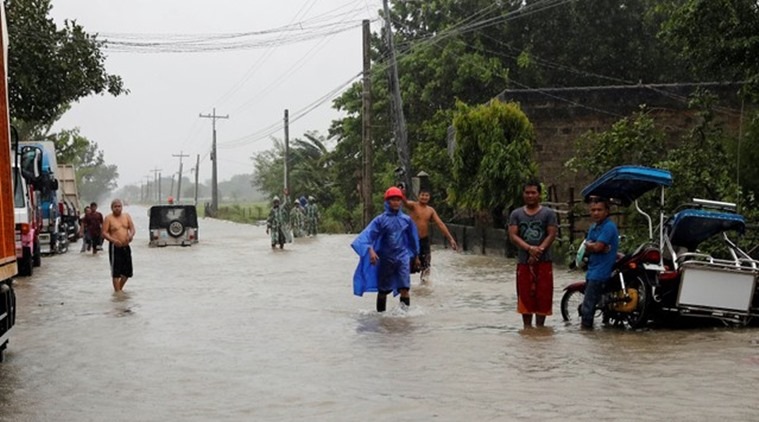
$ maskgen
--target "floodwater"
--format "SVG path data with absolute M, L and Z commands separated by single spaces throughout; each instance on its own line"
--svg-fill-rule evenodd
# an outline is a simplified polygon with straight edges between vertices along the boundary
M 628 331 L 606 328 L 587 333 L 562 324 L 558 307 L 562 287 L 578 278 L 577 274 L 556 270 L 555 314 L 545 330 L 521 330 L 521 317 L 515 313 L 514 263 L 507 259 L 434 251 L 432 285 L 420 287 L 415 276 L 410 310 L 402 311 L 394 300 L 385 315 L 374 312 L 374 295 L 353 297 L 350 278 L 358 259 L 349 246 L 352 236 L 321 236 L 287 245 L 284 251 L 271 251 L 264 228 L 207 219 L 201 221 L 201 243 L 191 247 L 147 248 L 147 217 L 145 208 L 129 207 L 139 231 L 133 247 L 135 275 L 121 295 L 112 294 L 107 255 L 78 254 L 78 244 L 66 255 L 45 258 L 32 278 L 17 278 L 18 315 L 4 363 L 0 364 L 0 420 L 5 421 L 412 421 L 481 421 L 670 420 L 674 421 L 759 420 L 756 386 L 759 379 L 759 332 L 755 329 L 707 329 Z

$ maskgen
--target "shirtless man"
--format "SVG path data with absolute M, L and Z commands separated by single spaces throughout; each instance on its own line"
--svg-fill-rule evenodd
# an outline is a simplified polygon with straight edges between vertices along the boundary
M 430 271 L 431 257 L 429 234 L 429 225 L 430 221 L 434 221 L 443 235 L 447 238 L 452 249 L 456 251 L 458 247 L 455 240 L 450 233 L 446 226 L 439 217 L 434 208 L 428 205 L 431 197 L 429 190 L 425 188 L 421 188 L 419 194 L 418 202 L 414 201 L 409 201 L 404 198 L 404 205 L 409 211 L 409 213 L 416 225 L 420 241 L 420 250 L 419 259 L 421 263 L 421 280 L 423 284 L 427 283 Z
M 111 204 L 112 213 L 105 218 L 102 229 L 102 233 L 104 238 L 109 241 L 109 258 L 111 266 L 111 273 L 113 280 L 114 292 L 121 292 L 129 277 L 132 277 L 133 273 L 130 244 L 134 237 L 135 233 L 135 228 L 132 220 L 129 214 L 122 212 L 123 206 L 122 200 L 114 199 Z

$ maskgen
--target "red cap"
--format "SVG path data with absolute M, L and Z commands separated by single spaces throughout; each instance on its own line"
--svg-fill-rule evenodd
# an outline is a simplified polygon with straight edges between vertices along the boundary
M 395 187 L 390 187 L 390 188 L 386 190 L 384 197 L 385 201 L 393 197 L 398 197 L 403 199 L 404 197 L 403 193 L 402 192 L 399 188 Z

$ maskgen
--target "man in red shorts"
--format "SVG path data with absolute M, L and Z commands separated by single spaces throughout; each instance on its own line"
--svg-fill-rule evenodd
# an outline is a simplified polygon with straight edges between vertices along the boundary
M 544 207 L 539 203 L 542 190 L 540 182 L 534 180 L 526 183 L 523 187 L 523 196 L 524 206 L 516 209 L 511 213 L 508 228 L 510 240 L 519 248 L 517 268 L 517 292 L 518 302 L 517 311 L 522 315 L 524 328 L 532 328 L 532 315 L 535 314 L 535 324 L 539 327 L 544 326 L 546 317 L 552 314 L 553 284 L 552 261 L 550 247 L 557 235 L 558 228 L 556 214 L 552 209 Z

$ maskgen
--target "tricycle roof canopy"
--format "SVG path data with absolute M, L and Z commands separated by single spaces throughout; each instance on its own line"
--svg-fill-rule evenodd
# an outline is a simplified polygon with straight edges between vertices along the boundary
M 619 166 L 610 170 L 582 190 L 582 196 L 586 201 L 595 196 L 617 200 L 624 206 L 628 206 L 645 193 L 658 187 L 667 187 L 672 185 L 672 177 L 670 171 L 640 166 Z
M 735 231 L 741 234 L 745 233 L 745 220 L 742 215 L 730 213 L 708 211 L 699 209 L 685 209 L 674 215 L 669 222 L 670 226 L 670 240 L 672 245 L 685 247 L 691 250 L 695 249 L 700 243 L 720 233 L 730 231 Z

